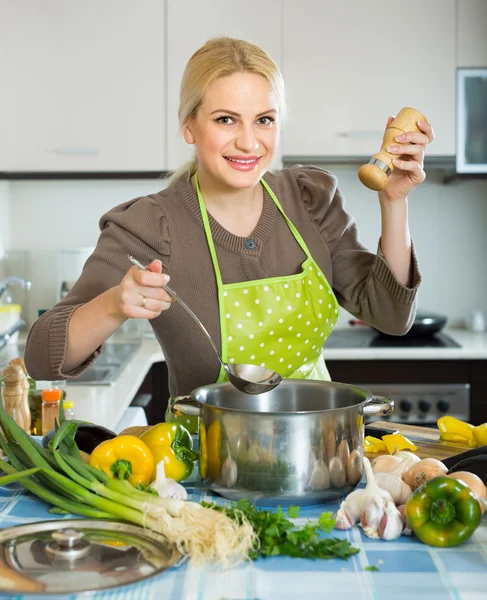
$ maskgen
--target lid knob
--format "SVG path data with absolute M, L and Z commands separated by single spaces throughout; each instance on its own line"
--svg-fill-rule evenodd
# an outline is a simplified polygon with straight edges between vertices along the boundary
M 51 536 L 57 543 L 60 547 L 65 548 L 72 548 L 80 542 L 84 538 L 84 534 L 82 531 L 72 528 L 68 528 L 57 530 L 52 532 Z
M 52 541 L 46 547 L 46 551 L 59 558 L 71 560 L 79 558 L 86 555 L 90 550 L 90 545 L 88 541 L 84 539 L 85 535 L 83 531 L 73 528 L 66 528 L 53 531 L 51 534 Z

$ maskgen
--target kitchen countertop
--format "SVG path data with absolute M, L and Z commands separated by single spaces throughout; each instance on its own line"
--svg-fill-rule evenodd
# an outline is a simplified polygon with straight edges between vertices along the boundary
M 325 345 L 323 353 L 325 360 L 376 360 L 380 359 L 391 360 L 448 360 L 487 359 L 487 332 L 481 333 L 475 333 L 470 331 L 457 329 L 447 329 L 442 332 L 458 343 L 462 347 L 447 347 L 443 348 L 429 347 L 375 347 L 353 348 L 332 348 Z
M 298 559 L 278 556 L 247 563 L 226 572 L 194 567 L 187 561 L 177 567 L 139 583 L 87 595 L 50 596 L 70 600 L 85 598 L 118 600 L 147 599 L 168 600 L 185 599 L 218 600 L 225 598 L 236 600 L 295 600 L 302 597 L 308 600 L 320 600 L 327 598 L 362 600 L 452 600 L 479 600 L 484 597 L 487 586 L 487 519 L 486 515 L 471 539 L 459 547 L 440 549 L 422 544 L 417 538 L 402 536 L 393 542 L 366 538 L 357 525 L 347 531 L 333 531 L 329 536 L 347 539 L 361 551 L 347 561 Z M 0 488 L 0 528 L 58 518 L 48 512 L 48 505 L 27 493 L 15 484 Z M 187 485 L 188 499 L 198 502 L 204 501 L 222 504 L 227 502 L 199 484 Z M 338 502 L 301 508 L 297 524 L 305 524 L 308 519 L 316 520 L 323 511 L 336 512 Z M 33 597 L 16 595 L 17 600 L 27 600 Z M 0 594 L 2 600 L 14 596 Z M 376 567 L 377 571 L 367 571 L 367 567 Z M 69 515 L 62 518 L 73 518 Z
M 164 361 L 164 354 L 155 338 L 143 338 L 139 348 L 115 383 L 109 386 L 71 385 L 67 382 L 67 397 L 74 402 L 77 417 L 112 429 L 116 427 L 138 390 L 153 363 Z M 487 333 L 475 333 L 463 330 L 447 330 L 444 332 L 460 344 L 461 348 L 413 348 L 409 347 L 377 348 L 327 348 L 325 344 L 324 354 L 325 360 L 376 360 L 380 359 L 393 360 L 436 360 L 440 359 L 457 360 L 476 359 L 487 360 Z

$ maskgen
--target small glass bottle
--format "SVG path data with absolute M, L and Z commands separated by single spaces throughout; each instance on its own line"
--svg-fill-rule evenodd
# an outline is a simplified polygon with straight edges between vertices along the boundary
M 36 388 L 34 398 L 35 409 L 33 413 L 35 416 L 32 421 L 31 430 L 31 434 L 41 436 L 43 431 L 42 420 L 42 408 L 43 404 L 42 399 L 42 391 L 50 389 L 61 389 L 62 396 L 63 400 L 66 394 L 65 390 L 66 384 L 65 380 L 54 381 L 46 381 L 40 380 L 36 382 Z
M 65 400 L 63 401 L 64 415 L 66 420 L 75 419 L 74 404 L 74 402 Z
M 59 422 L 59 412 L 60 402 L 62 398 L 62 390 L 58 388 L 54 388 L 52 389 L 47 389 L 42 391 L 42 435 L 46 434 L 55 427 L 55 422 Z

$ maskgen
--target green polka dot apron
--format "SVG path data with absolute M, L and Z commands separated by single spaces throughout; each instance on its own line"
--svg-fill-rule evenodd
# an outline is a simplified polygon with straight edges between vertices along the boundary
M 255 364 L 275 371 L 285 378 L 331 380 L 322 355 L 322 348 L 338 319 L 339 305 L 330 285 L 311 255 L 305 242 L 285 213 L 274 193 L 263 178 L 261 182 L 282 215 L 294 237 L 306 256 L 299 274 L 227 284 L 223 284 L 207 212 L 195 173 L 195 184 L 205 232 L 217 282 L 221 335 L 221 352 L 223 361 L 231 363 Z M 194 417 L 176 417 L 171 413 L 167 413 L 168 420 L 181 422 L 192 432 L 196 432 L 198 419 Z M 226 376 L 222 366 L 217 383 L 224 381 Z

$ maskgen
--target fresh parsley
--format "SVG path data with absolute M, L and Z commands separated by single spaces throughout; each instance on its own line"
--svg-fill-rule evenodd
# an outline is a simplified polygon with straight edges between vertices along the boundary
M 255 560 L 259 557 L 278 556 L 276 555 L 313 559 L 328 559 L 337 558 L 345 560 L 357 553 L 359 549 L 354 547 L 346 540 L 324 537 L 322 533 L 328 533 L 335 527 L 335 520 L 331 512 L 324 512 L 319 518 L 317 523 L 310 522 L 302 526 L 296 526 L 288 519 L 296 519 L 299 514 L 299 506 L 288 506 L 287 518 L 279 505 L 274 512 L 257 508 L 244 498 L 237 502 L 224 506 L 201 502 L 203 506 L 222 512 L 236 522 L 241 523 L 244 517 L 250 522 L 257 536 L 256 544 L 249 554 L 249 558 Z

